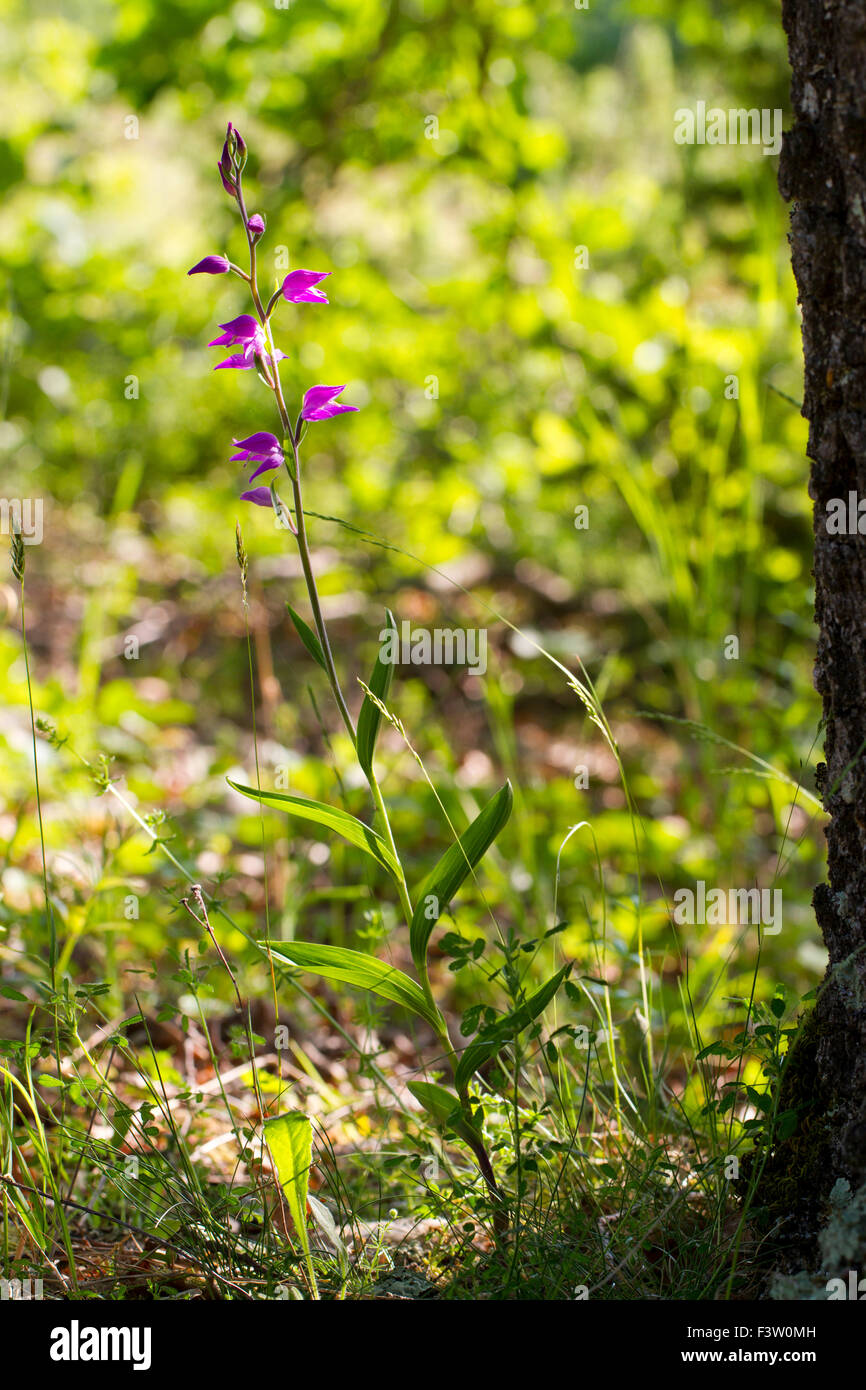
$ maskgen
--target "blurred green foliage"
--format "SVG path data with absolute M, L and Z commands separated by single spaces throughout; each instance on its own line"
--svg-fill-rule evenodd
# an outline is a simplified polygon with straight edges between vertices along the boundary
M 229 118 L 249 144 L 248 208 L 267 213 L 263 283 L 297 265 L 332 271 L 329 308 L 280 305 L 276 322 L 289 400 L 317 381 L 341 382 L 361 413 L 315 428 L 306 452 L 307 505 L 397 546 L 373 547 L 332 522 L 313 522 L 317 564 L 346 671 L 368 672 L 385 604 L 421 623 L 490 624 L 491 672 L 482 685 L 448 672 L 398 673 L 392 703 L 436 776 L 492 787 L 500 763 L 524 786 L 510 853 L 497 872 L 541 933 L 549 918 L 556 854 L 570 824 L 590 818 L 604 863 L 626 1008 L 638 911 L 631 823 L 610 756 L 556 670 L 480 605 L 489 604 L 568 664 L 584 660 L 618 736 L 644 828 L 644 930 L 659 973 L 664 1022 L 685 1022 L 664 898 L 697 876 L 747 886 L 785 868 L 786 932 L 764 945 L 775 977 L 808 988 L 821 968 L 808 897 L 821 868 L 814 808 L 733 751 L 645 713 L 695 720 L 810 786 L 819 707 L 811 689 L 810 520 L 799 396 L 799 333 L 775 161 L 754 147 L 677 146 L 673 111 L 687 104 L 787 108 L 785 45 L 776 4 L 592 0 L 587 11 L 546 0 L 288 2 L 134 0 L 4 6 L 0 235 L 4 256 L 2 452 L 6 494 L 46 498 L 46 542 L 28 552 L 28 607 L 40 706 L 88 758 L 105 749 L 143 809 L 162 808 L 175 818 L 173 849 L 214 879 L 224 872 L 233 909 L 251 929 L 261 922 L 261 820 L 225 794 L 224 774 L 252 766 L 247 658 L 233 535 L 240 516 L 251 558 L 254 659 L 263 768 L 290 764 L 294 790 L 333 794 L 308 681 L 330 727 L 330 710 L 282 607 L 300 599 L 297 568 L 266 512 L 243 505 L 230 439 L 276 424 L 253 374 L 213 373 L 215 326 L 247 308 L 237 279 L 185 278 L 206 253 L 241 254 L 240 232 L 214 168 Z M 42 748 L 58 898 L 79 935 L 101 923 L 131 962 L 190 936 L 159 889 L 173 874 L 93 807 L 92 789 L 68 754 Z M 0 654 L 9 695 L 3 780 L 9 835 L 32 852 L 35 841 L 19 622 L 12 590 Z M 711 1024 L 725 1017 L 724 992 L 745 994 L 755 946 L 712 930 L 688 946 Z M 564 941 L 580 954 L 601 901 L 592 842 L 577 836 L 563 856 L 559 909 L 576 923 Z M 420 874 L 443 835 L 434 806 L 404 755 L 389 794 Z M 279 930 L 291 933 L 322 884 L 321 863 L 298 855 L 270 887 Z M 120 917 L 126 879 L 142 884 L 146 909 L 134 931 Z M 342 941 L 348 908 L 316 906 L 316 927 Z M 424 565 L 444 566 L 473 596 L 432 577 Z M 358 871 L 334 850 L 325 878 Z M 123 655 L 128 633 L 142 641 L 135 665 Z M 575 766 L 589 767 L 588 789 L 575 789 Z M 350 810 L 364 807 L 361 792 L 344 788 Z M 284 827 L 267 824 L 270 844 L 284 843 Z

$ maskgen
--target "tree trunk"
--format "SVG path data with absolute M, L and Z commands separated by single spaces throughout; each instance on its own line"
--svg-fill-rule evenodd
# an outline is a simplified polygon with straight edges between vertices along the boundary
M 795 125 L 784 137 L 778 182 L 783 198 L 793 201 L 790 242 L 803 319 L 805 374 L 803 414 L 809 422 L 810 495 L 814 503 L 816 614 L 819 633 L 814 680 L 823 701 L 826 761 L 818 768 L 818 787 L 830 818 L 826 828 L 829 880 L 814 891 L 814 909 L 831 959 L 821 992 L 784 1072 L 781 1103 L 798 1105 L 801 1118 L 795 1135 L 771 1154 L 757 1192 L 790 1242 L 790 1259 L 814 1260 L 816 1236 L 826 1213 L 826 1198 L 837 1178 L 846 1178 L 854 1191 L 866 1181 L 866 701 L 866 534 L 837 534 L 827 511 L 832 499 L 843 499 L 847 517 L 850 493 L 866 500 L 866 7 L 863 0 L 783 0 L 783 21 L 788 37 Z

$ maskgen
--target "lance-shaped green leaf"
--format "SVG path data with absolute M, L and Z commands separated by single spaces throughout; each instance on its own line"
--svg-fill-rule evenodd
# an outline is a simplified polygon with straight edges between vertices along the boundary
M 382 710 L 365 694 L 357 722 L 357 757 L 362 768 L 368 776 L 371 771 L 376 742 L 382 718 Z M 383 659 L 394 654 L 387 649 L 393 647 L 397 640 L 396 622 L 390 610 L 386 610 L 387 620 L 387 639 L 381 646 L 368 685 L 370 690 L 382 703 L 386 702 L 393 676 L 395 663 L 393 659 Z
M 471 1144 L 477 1143 L 482 1137 L 465 1117 L 456 1094 L 437 1084 L 426 1082 L 409 1082 L 407 1087 L 440 1129 L 451 1129 Z
M 513 794 L 510 782 L 506 784 L 492 797 L 469 827 L 442 857 L 420 887 L 410 929 L 410 945 L 414 961 L 420 969 L 425 963 L 428 943 L 439 916 L 447 907 L 469 873 L 474 869 L 509 819 L 513 803 Z
M 408 976 L 391 965 L 367 954 L 343 948 L 315 943 L 282 943 L 278 950 L 270 943 L 261 940 L 258 945 L 282 963 L 297 966 L 322 977 L 355 985 L 402 1005 L 426 1020 L 439 1032 L 441 1020 L 427 1001 L 419 985 Z
M 569 963 L 520 1006 L 500 1019 L 466 1048 L 459 1061 L 455 1076 L 455 1080 L 458 1088 L 465 1086 L 476 1071 L 539 1017 L 556 993 L 573 966 Z
M 285 1195 L 296 1233 L 301 1244 L 314 1295 L 318 1299 L 318 1292 L 312 1260 L 306 1213 L 310 1170 L 312 1159 L 312 1128 L 310 1119 L 302 1112 L 289 1112 L 265 1121 L 264 1130 L 265 1136 L 278 1179 Z
M 324 654 L 318 636 L 291 606 L 286 602 L 286 609 L 303 644 L 322 669 L 327 670 Z
M 368 853 L 400 881 L 400 870 L 396 860 L 382 837 L 358 819 L 343 811 L 310 799 L 282 793 L 254 789 L 227 779 L 231 787 L 241 794 L 296 818 L 323 825 L 341 835 L 345 840 Z

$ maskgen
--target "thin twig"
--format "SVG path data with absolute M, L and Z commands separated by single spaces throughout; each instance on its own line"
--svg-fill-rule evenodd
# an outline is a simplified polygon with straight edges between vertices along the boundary
M 187 897 L 181 899 L 182 904 L 191 917 L 202 927 L 206 930 L 232 982 L 236 996 L 239 1010 L 243 1011 L 243 1002 L 239 989 L 236 977 L 216 937 L 210 924 L 206 905 L 203 898 L 201 884 L 191 884 L 191 893 L 196 905 L 202 913 L 201 917 L 193 910 Z

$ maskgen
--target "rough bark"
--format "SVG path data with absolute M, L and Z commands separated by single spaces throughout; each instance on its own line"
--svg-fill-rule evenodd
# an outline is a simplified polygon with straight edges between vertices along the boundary
M 814 1012 L 792 1057 L 782 1099 L 800 1106 L 801 1124 L 795 1137 L 771 1154 L 759 1192 L 801 1258 L 809 1259 L 831 1187 L 842 1176 L 856 1189 L 866 1181 L 866 715 L 866 534 L 830 534 L 827 507 L 831 499 L 866 498 L 866 5 L 863 0 L 783 0 L 783 20 L 788 37 L 795 122 L 783 141 L 779 174 L 781 196 L 792 202 L 790 245 L 802 311 L 805 376 L 803 413 L 809 423 L 810 495 L 814 504 L 816 615 L 819 633 L 814 679 L 824 704 L 825 761 L 818 770 L 818 786 L 827 812 L 828 882 L 815 889 L 814 908 L 831 960 Z

